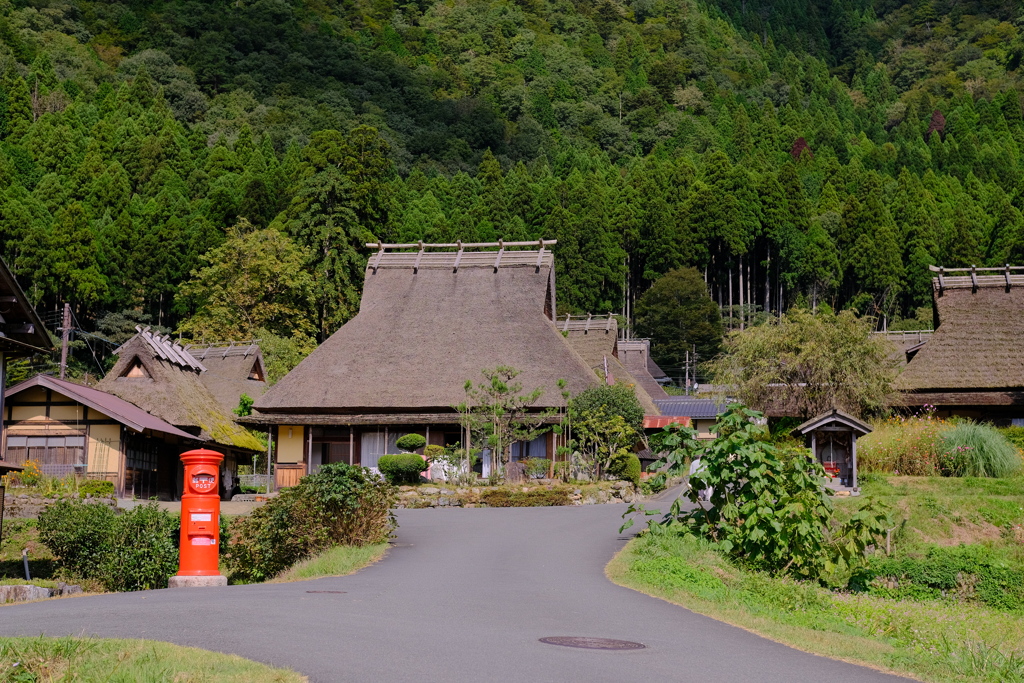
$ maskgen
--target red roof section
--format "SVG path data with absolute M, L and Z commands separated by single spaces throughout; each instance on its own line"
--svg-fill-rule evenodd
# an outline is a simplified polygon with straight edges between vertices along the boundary
M 672 424 L 676 424 L 687 427 L 692 427 L 691 417 L 687 416 L 644 416 L 643 424 L 643 428 L 648 429 L 658 429 L 663 428 Z

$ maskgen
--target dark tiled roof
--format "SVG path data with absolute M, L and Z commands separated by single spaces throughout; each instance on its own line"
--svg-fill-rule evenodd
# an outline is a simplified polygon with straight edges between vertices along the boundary
M 8 399 L 29 388 L 39 386 L 49 389 L 105 414 L 138 432 L 148 429 L 189 439 L 206 440 L 183 431 L 133 404 L 118 397 L 100 390 L 46 375 L 38 375 L 14 386 L 7 390 L 6 395 Z
M 682 398 L 678 398 L 655 400 L 656 404 L 663 416 L 684 416 L 702 419 L 712 419 L 726 411 L 727 403 L 720 403 L 710 399 Z

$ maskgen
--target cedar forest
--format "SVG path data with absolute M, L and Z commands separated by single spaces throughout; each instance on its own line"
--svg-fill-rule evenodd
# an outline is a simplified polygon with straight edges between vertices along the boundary
M 259 337 L 281 372 L 356 313 L 369 241 L 431 242 L 557 239 L 558 313 L 632 313 L 634 302 L 660 276 L 683 265 L 697 268 L 732 328 L 803 303 L 875 315 L 893 330 L 931 326 L 929 266 L 1024 264 L 1024 120 L 1021 101 L 1024 13 L 1014 0 L 517 0 L 343 0 L 188 0 L 142 1 L 0 0 L 0 248 L 48 321 L 69 301 L 81 339 L 124 340 L 138 322 L 206 341 Z M 80 371 L 98 372 L 88 352 L 75 353 Z

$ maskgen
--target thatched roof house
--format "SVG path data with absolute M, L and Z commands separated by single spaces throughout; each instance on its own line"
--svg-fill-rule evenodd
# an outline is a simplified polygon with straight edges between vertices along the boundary
M 665 399 L 669 396 L 656 378 L 667 376 L 650 357 L 650 339 L 636 339 L 634 340 L 621 340 L 618 345 L 619 357 L 624 366 L 654 400 Z
M 933 405 L 943 415 L 953 414 L 998 421 L 1024 420 L 1024 271 L 1024 267 L 943 269 L 932 267 L 937 276 L 933 278 L 933 298 L 937 327 L 932 335 L 914 349 L 909 362 L 897 379 L 897 388 L 905 392 L 902 399 L 904 405 L 914 407 Z
M 246 430 L 234 422 L 233 415 L 211 392 L 200 376 L 208 369 L 186 349 L 168 338 L 150 332 L 148 328 L 139 328 L 139 332 L 115 351 L 119 357 L 117 363 L 96 387 L 130 402 L 180 429 L 210 442 L 209 447 L 224 451 L 227 459 L 263 450 L 262 444 Z M 232 402 L 237 406 L 238 396 Z
M 610 384 L 621 382 L 631 386 L 647 415 L 656 415 L 659 411 L 647 389 L 651 388 L 664 396 L 664 392 L 648 374 L 649 382 L 645 382 L 636 377 L 621 363 L 619 345 L 617 319 L 613 316 L 590 316 L 573 320 L 568 314 L 563 321 L 557 321 L 557 327 L 568 340 L 570 345 L 598 376 Z
M 199 374 L 199 378 L 225 411 L 230 413 L 238 407 L 240 398 L 243 394 L 255 399 L 263 395 L 267 389 L 265 365 L 260 347 L 257 340 L 246 342 L 229 342 L 210 344 L 192 344 L 185 346 L 185 350 L 204 366 L 205 370 Z
M 522 373 L 515 379 L 527 392 L 539 387 L 545 391 L 535 405 L 539 409 L 565 407 L 559 379 L 573 395 L 606 379 L 589 361 L 580 356 L 553 321 L 556 312 L 554 259 L 550 248 L 555 242 L 425 245 L 369 245 L 379 250 L 369 258 L 359 313 L 255 402 L 256 413 L 241 422 L 268 426 L 277 443 L 278 485 L 287 485 L 322 463 L 341 460 L 373 467 L 381 454 L 397 452 L 394 441 L 404 433 L 419 432 L 432 444 L 466 443 L 453 406 L 466 401 L 465 382 L 482 382 L 481 370 L 511 365 Z M 548 456 L 555 452 L 552 433 L 513 451 L 513 457 Z M 602 340 L 602 356 L 615 346 Z

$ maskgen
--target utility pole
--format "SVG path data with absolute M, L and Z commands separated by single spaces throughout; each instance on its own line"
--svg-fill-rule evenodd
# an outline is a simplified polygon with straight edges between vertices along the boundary
M 63 319 L 61 331 L 62 333 L 61 352 L 60 371 L 60 379 L 65 379 L 67 362 L 67 358 L 71 324 L 71 313 L 70 304 L 65 302 L 63 312 Z

